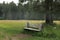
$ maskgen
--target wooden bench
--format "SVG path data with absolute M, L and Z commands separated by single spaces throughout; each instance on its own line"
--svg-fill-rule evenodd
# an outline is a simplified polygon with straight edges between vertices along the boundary
M 37 31 L 41 31 L 43 26 L 42 24 L 34 24 L 27 22 L 27 23 L 24 29 L 26 30 Z

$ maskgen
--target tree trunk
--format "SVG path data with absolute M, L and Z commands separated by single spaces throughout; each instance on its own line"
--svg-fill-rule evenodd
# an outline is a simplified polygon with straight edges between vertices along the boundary
M 45 7 L 47 12 L 46 15 L 46 23 L 49 24 L 53 24 L 52 12 L 53 6 L 52 8 L 53 0 L 45 0 Z
M 46 23 L 49 24 L 53 24 L 53 21 L 52 14 L 48 13 L 46 15 Z

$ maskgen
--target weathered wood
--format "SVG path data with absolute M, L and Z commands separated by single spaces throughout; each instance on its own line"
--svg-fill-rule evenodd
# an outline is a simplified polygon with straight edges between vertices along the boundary
M 24 29 L 27 30 L 37 31 L 41 31 L 42 30 L 42 26 L 44 25 L 40 24 L 35 24 L 27 23 L 27 24 Z

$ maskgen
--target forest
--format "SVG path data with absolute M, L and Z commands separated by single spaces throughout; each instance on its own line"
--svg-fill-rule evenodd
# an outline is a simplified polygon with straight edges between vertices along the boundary
M 5 3 L 5 1 L 3 3 L 0 3 L 0 20 L 44 20 L 44 19 L 47 19 L 45 18 L 47 13 L 49 13 L 49 15 L 46 16 L 50 16 L 51 13 L 52 17 L 54 20 L 60 20 L 60 1 L 59 0 L 54 0 L 52 1 L 50 0 L 48 1 L 46 0 L 46 1 L 45 0 L 19 0 L 19 2 L 17 6 L 13 1 L 9 3 Z M 24 2 L 28 1 L 28 3 L 23 5 Z M 50 3 L 48 5 L 46 3 Z M 49 7 L 49 8 L 48 7 Z M 48 10 L 49 9 L 49 10 Z

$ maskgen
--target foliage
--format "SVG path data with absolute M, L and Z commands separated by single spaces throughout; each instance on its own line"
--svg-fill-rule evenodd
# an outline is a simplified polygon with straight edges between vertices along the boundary
M 60 13 L 60 3 L 56 1 L 54 1 L 53 3 L 51 2 L 51 0 L 48 0 L 48 2 L 47 3 L 45 3 L 46 0 L 19 0 L 19 2 L 17 6 L 13 1 L 9 3 L 5 3 L 4 1 L 3 3 L 0 3 L 0 16 L 2 19 L 13 19 L 13 20 L 16 19 L 17 21 L 18 19 L 34 19 L 34 20 L 37 20 L 38 19 L 38 20 L 40 19 L 42 20 L 45 19 L 45 17 L 47 12 L 53 15 L 53 19 L 57 20 L 58 19 L 59 20 L 60 19 L 60 16 L 59 16 L 60 14 L 59 13 Z M 47 10 L 47 7 L 50 7 L 52 3 L 52 9 L 51 10 L 52 10 L 52 13 L 49 12 L 49 10 Z M 23 5 L 24 2 L 28 1 L 28 3 L 24 5 Z M 46 4 L 48 5 L 46 6 Z M 49 5 L 48 4 L 49 4 Z M 48 8 L 49 9 L 49 8 Z M 56 13 L 57 13 L 57 14 Z M 55 15 L 56 14 L 56 15 Z

